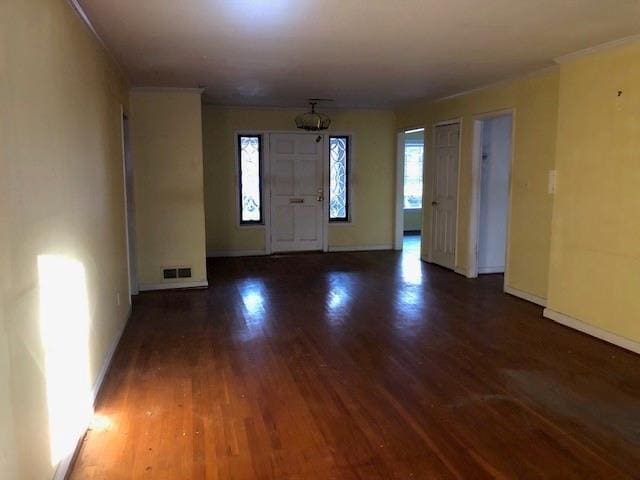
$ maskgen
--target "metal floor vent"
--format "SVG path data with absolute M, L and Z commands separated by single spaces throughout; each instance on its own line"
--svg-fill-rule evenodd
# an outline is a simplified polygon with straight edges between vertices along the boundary
M 168 267 L 163 269 L 163 276 L 164 280 L 172 280 L 182 278 L 192 278 L 192 271 L 191 267 Z

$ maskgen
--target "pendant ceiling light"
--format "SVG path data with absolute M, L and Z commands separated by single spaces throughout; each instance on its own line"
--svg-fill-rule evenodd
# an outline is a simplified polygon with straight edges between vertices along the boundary
M 331 120 L 327 115 L 315 112 L 315 107 L 319 101 L 323 101 L 323 99 L 308 99 L 311 106 L 311 111 L 297 116 L 295 120 L 297 128 L 309 131 L 313 131 L 326 130 L 331 125 Z

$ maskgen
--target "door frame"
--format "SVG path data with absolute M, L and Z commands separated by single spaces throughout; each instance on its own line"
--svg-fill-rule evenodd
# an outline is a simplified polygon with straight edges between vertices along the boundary
M 399 251 L 403 250 L 404 230 L 404 178 L 405 156 L 405 134 L 409 131 L 422 129 L 424 145 L 423 152 L 423 195 L 422 216 L 424 219 L 424 199 L 426 174 L 427 150 L 427 127 L 423 125 L 398 129 L 396 133 L 397 137 L 396 140 L 397 144 L 396 149 L 396 172 L 395 201 L 394 245 L 394 250 Z M 423 230 L 421 225 L 421 241 L 422 243 Z
M 457 188 L 456 195 L 456 211 L 455 234 L 455 249 L 453 270 L 457 273 L 461 273 L 458 266 L 459 254 L 458 242 L 459 238 L 460 210 L 460 194 L 461 172 L 462 145 L 463 131 L 463 117 L 455 117 L 447 120 L 439 121 L 432 124 L 431 158 L 436 158 L 436 131 L 438 127 L 458 124 L 459 128 L 458 151 L 458 157 L 456 177 Z M 435 169 L 435 160 L 430 167 L 431 187 L 428 209 L 429 235 L 427 253 L 427 261 L 433 264 L 433 252 L 432 254 L 433 243 L 432 238 L 434 230 L 433 222 L 434 218 L 433 213 L 433 206 L 432 202 L 435 201 L 436 180 Z M 423 201 L 423 210 L 425 206 Z M 425 197 L 423 192 L 423 198 Z
M 355 148 L 354 133 L 349 131 L 339 131 L 303 132 L 299 130 L 255 130 L 243 129 L 234 131 L 235 157 L 235 186 L 236 208 L 235 219 L 236 227 L 242 230 L 259 229 L 264 229 L 265 255 L 273 254 L 271 242 L 271 176 L 270 147 L 272 135 L 288 134 L 322 136 L 324 145 L 322 154 L 323 194 L 322 251 L 326 253 L 329 249 L 328 232 L 330 226 L 352 226 L 354 222 L 354 182 L 349 183 L 347 191 L 349 206 L 349 221 L 329 223 L 329 198 L 330 178 L 329 136 L 344 136 L 349 137 L 349 156 L 348 160 L 349 178 L 353 179 L 353 173 L 355 158 Z M 240 168 L 240 154 L 237 139 L 239 135 L 260 135 L 262 139 L 262 181 L 261 186 L 264 217 L 262 224 L 248 225 L 240 225 L 240 184 L 239 180 Z
M 129 306 L 132 302 L 132 296 L 139 293 L 137 269 L 137 254 L 135 233 L 136 229 L 135 220 L 135 216 L 129 215 L 130 204 L 134 201 L 134 198 L 129 198 L 128 188 L 130 185 L 132 193 L 134 188 L 133 181 L 133 176 L 128 176 L 128 165 L 133 173 L 131 138 L 131 121 L 129 116 L 125 110 L 123 105 L 120 105 L 121 137 L 122 151 L 123 185 L 124 215 L 128 281 L 128 292 Z M 132 212 L 136 212 L 133 203 L 131 207 Z
M 468 245 L 469 267 L 466 277 L 471 278 L 478 278 L 478 268 L 480 221 L 481 187 L 482 175 L 481 162 L 483 142 L 483 127 L 484 121 L 504 116 L 511 116 L 511 137 L 509 168 L 506 239 L 505 258 L 504 286 L 508 285 L 509 262 L 508 264 L 510 241 L 511 211 L 511 206 L 513 191 L 513 164 L 515 153 L 515 138 L 516 112 L 515 108 L 507 108 L 473 115 L 472 174 L 471 185 L 469 241 Z

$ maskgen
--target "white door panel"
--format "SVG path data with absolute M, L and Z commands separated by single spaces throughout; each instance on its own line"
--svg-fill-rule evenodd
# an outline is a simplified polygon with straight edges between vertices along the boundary
M 270 149 L 271 175 L 271 248 L 273 252 L 322 250 L 323 234 L 323 202 L 322 198 L 323 178 L 323 140 L 317 142 L 318 135 L 313 134 L 271 134 Z
M 279 195 L 294 195 L 294 161 L 291 159 L 279 159 L 277 157 L 272 167 L 273 170 L 271 178 L 272 193 Z
M 451 269 L 455 267 L 457 216 L 458 174 L 459 152 L 459 136 L 460 128 L 458 123 L 436 127 L 435 142 L 435 157 L 434 188 L 432 206 L 432 230 L 431 235 L 432 247 L 431 251 L 433 262 Z
M 274 210 L 274 214 L 272 218 L 272 232 L 273 236 L 272 241 L 279 242 L 290 242 L 294 241 L 295 208 L 292 206 L 284 205 L 282 206 L 275 206 Z
M 300 206 L 296 208 L 296 216 L 295 218 L 297 230 L 299 234 L 299 239 L 302 241 L 309 241 L 314 242 L 320 240 L 318 233 L 318 228 L 316 220 L 316 206 Z

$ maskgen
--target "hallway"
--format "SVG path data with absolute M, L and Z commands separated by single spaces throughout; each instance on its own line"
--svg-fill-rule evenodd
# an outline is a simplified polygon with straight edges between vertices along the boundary
M 552 471 L 556 478 L 628 478 L 636 475 L 640 457 L 640 357 L 543 319 L 540 307 L 501 293 L 502 276 L 490 275 L 474 281 L 419 261 L 406 252 L 315 254 L 208 260 L 210 289 L 140 294 L 101 395 L 97 412 L 103 421 L 85 436 L 71 479 L 248 479 L 539 478 Z

